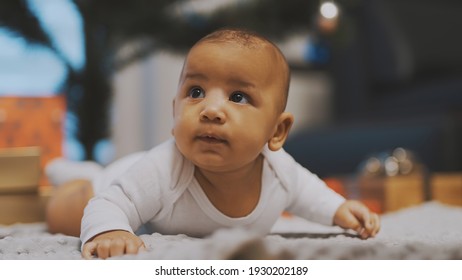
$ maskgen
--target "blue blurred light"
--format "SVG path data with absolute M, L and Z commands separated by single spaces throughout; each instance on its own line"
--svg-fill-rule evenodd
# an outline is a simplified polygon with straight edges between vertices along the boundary
M 73 2 L 69 0 L 27 0 L 31 10 L 37 16 L 43 29 L 48 33 L 55 47 L 62 55 L 55 54 L 54 50 L 38 45 L 28 44 L 25 39 L 10 31 L 5 27 L 0 27 L 0 95 L 35 96 L 43 96 L 60 94 L 61 87 L 67 76 L 66 63 L 77 71 L 83 68 L 85 63 L 83 30 L 82 19 Z M 65 133 L 64 156 L 70 159 L 81 160 L 84 154 L 82 144 L 76 139 L 77 129 L 77 118 L 67 113 L 64 129 Z

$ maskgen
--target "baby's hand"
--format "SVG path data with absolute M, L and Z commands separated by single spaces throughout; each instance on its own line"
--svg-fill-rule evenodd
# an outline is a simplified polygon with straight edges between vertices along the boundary
M 82 251 L 82 256 L 87 259 L 90 259 L 94 255 L 100 258 L 105 259 L 109 257 L 117 256 L 125 254 L 137 254 L 140 250 L 144 250 L 145 246 L 142 240 L 137 236 L 131 233 L 126 231 L 117 230 L 102 233 L 98 235 L 84 245 Z
M 334 218 L 334 224 L 339 226 L 345 229 L 353 229 L 364 239 L 375 236 L 380 229 L 380 220 L 379 216 L 375 213 L 371 212 L 365 205 L 358 201 L 348 200 L 337 209 Z

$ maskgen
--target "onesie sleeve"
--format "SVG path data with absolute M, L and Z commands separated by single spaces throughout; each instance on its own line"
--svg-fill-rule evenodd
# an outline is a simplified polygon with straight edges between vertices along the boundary
M 316 222 L 326 225 L 333 225 L 333 220 L 335 213 L 341 204 L 345 202 L 345 198 L 331 189 L 316 175 L 312 173 L 296 162 L 293 170 L 296 175 L 294 177 L 293 194 L 288 209 L 288 211 L 296 215 L 307 219 Z
M 345 201 L 345 198 L 331 189 L 317 176 L 295 161 L 295 159 L 282 149 L 276 152 L 265 151 L 265 155 L 273 167 L 283 186 L 286 190 L 288 194 L 287 201 L 287 210 L 293 214 L 314 222 L 320 223 L 326 225 L 333 225 L 333 220 L 335 213 L 340 205 Z
M 150 216 L 142 215 L 149 211 L 145 208 L 150 208 L 150 213 L 155 216 L 158 212 L 158 209 L 161 207 L 159 198 L 154 194 L 146 194 L 139 182 L 130 178 L 130 174 L 124 174 L 121 178 L 116 181 L 103 192 L 91 199 L 85 209 L 82 221 L 81 236 L 82 245 L 97 234 L 107 231 L 116 230 L 124 230 L 132 233 L 138 229 L 145 221 Z M 142 192 L 144 195 L 137 194 Z
M 184 159 L 177 150 L 174 141 L 169 141 L 153 149 L 121 175 L 109 186 L 92 198 L 85 209 L 82 221 L 81 236 L 82 246 L 90 239 L 96 235 L 106 231 L 115 230 L 125 230 L 133 233 L 142 225 L 151 220 L 168 212 L 168 208 L 172 205 L 178 191 L 175 187 L 185 173 Z M 191 168 L 187 169 L 188 173 L 192 173 Z

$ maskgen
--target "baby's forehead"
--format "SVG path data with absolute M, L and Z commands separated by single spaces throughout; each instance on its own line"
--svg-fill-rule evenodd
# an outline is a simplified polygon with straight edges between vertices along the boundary
M 253 44 L 242 44 L 241 42 L 229 41 L 201 41 L 191 49 L 185 61 L 185 65 L 188 69 L 203 66 L 206 58 L 208 66 L 214 65 L 242 67 L 251 71 L 255 71 L 265 73 L 268 75 L 279 75 L 284 68 L 285 60 L 280 56 L 275 48 L 270 44 L 263 41 Z
M 218 49 L 222 48 L 222 50 L 227 49 L 228 47 L 233 49 L 233 52 L 242 52 L 242 54 L 250 54 L 253 59 L 261 59 L 270 61 L 274 62 L 281 61 L 285 61 L 280 54 L 275 46 L 268 42 L 261 40 L 255 39 L 251 41 L 244 41 L 236 40 L 238 41 L 222 40 L 211 40 L 201 41 L 196 44 L 191 50 L 189 54 L 194 56 L 194 49 L 206 48 L 210 47 L 214 48 L 217 47 Z

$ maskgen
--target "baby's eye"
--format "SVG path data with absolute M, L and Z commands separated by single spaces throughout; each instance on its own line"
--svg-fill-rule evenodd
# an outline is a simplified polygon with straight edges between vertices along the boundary
M 249 103 L 249 99 L 247 95 L 245 93 L 239 92 L 233 92 L 229 98 L 229 100 L 236 103 L 240 103 L 245 104 Z
M 205 93 L 201 88 L 197 87 L 194 87 L 190 89 L 189 93 L 189 97 L 194 98 L 204 98 L 205 94 Z

